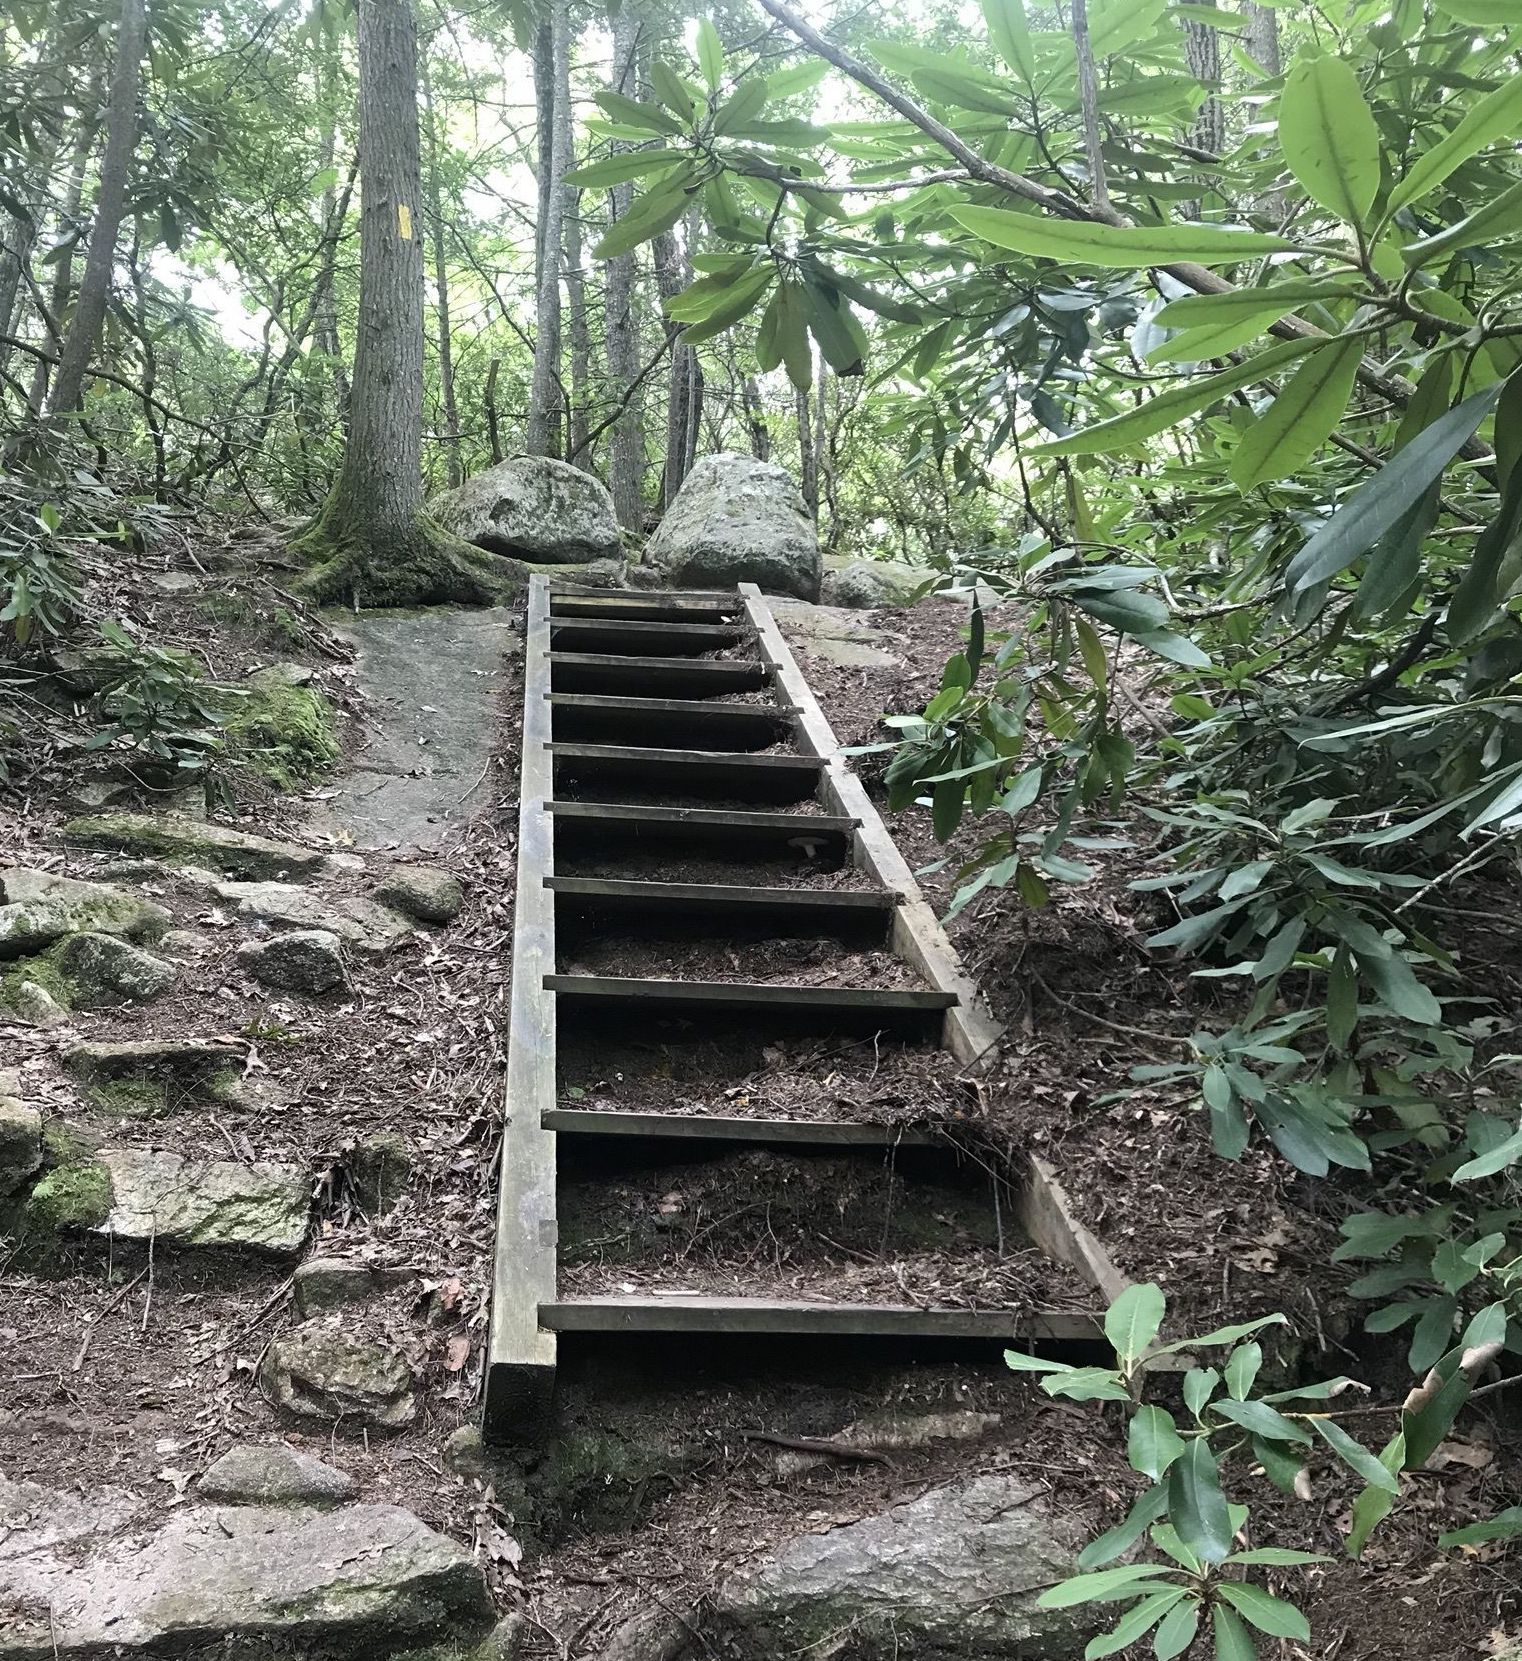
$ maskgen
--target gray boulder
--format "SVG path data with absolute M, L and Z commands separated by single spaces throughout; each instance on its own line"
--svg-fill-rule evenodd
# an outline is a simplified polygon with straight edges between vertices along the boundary
M 65 1024 L 69 1018 L 69 1012 L 50 991 L 37 982 L 23 975 L 7 986 L 3 1002 L 18 1019 L 36 1029 L 45 1030 Z
M 296 885 L 272 882 L 228 882 L 215 885 L 217 897 L 236 903 L 240 917 L 290 929 L 329 931 L 355 950 L 372 955 L 383 955 L 416 930 L 410 920 L 371 899 L 359 896 L 335 896 L 327 898 Z
M 482 1572 L 466 1550 L 398 1507 L 366 1504 L 330 1510 L 205 1506 L 176 1511 L 156 1532 L 147 1533 L 91 1497 L 69 1540 L 62 1540 L 46 1506 L 39 1506 L 41 1526 L 15 1525 L 0 1546 L 0 1661 L 97 1661 L 97 1657 L 225 1652 L 254 1656 L 325 1654 L 377 1655 L 452 1639 L 474 1644 L 492 1629 L 493 1609 Z M 0 1480 L 0 1521 L 11 1523 L 6 1491 L 23 1494 L 30 1487 Z M 52 1497 L 67 1507 L 73 1500 L 66 1492 Z
M 906 605 L 931 572 L 902 562 L 858 557 L 825 555 L 821 599 L 827 605 L 856 609 Z
M 325 854 L 223 826 L 179 816 L 132 813 L 104 813 L 75 819 L 64 826 L 64 840 L 81 847 L 116 851 L 219 871 L 229 876 L 258 880 L 314 876 L 322 872 Z
M 34 955 L 65 936 L 80 932 L 94 932 L 152 941 L 169 927 L 172 919 L 164 908 L 110 885 L 83 881 L 22 867 L 13 867 L 0 871 L 0 959 Z
M 556 565 L 571 565 L 621 557 L 621 541 L 610 494 L 600 481 L 565 462 L 548 458 L 522 456 L 505 460 L 430 502 L 430 512 L 443 528 L 487 551 L 524 561 Z
M 49 953 L 52 964 L 67 979 L 70 1005 L 77 1009 L 96 1009 L 153 1000 L 168 990 L 178 976 L 175 966 L 113 935 L 85 931 L 65 938 Z
M 358 1488 L 353 1478 L 305 1452 L 281 1443 L 266 1445 L 243 1444 L 232 1447 L 211 1465 L 199 1480 L 198 1491 L 203 1499 L 243 1503 L 331 1505 L 354 1499 Z
M 297 1311 L 304 1318 L 365 1301 L 376 1292 L 379 1278 L 370 1265 L 355 1259 L 332 1256 L 315 1258 L 301 1264 L 295 1271 L 293 1289 Z
M 249 943 L 238 950 L 238 960 L 260 983 L 275 989 L 316 995 L 342 986 L 348 981 L 342 941 L 337 934 L 325 929 L 299 929 L 277 935 L 266 941 Z
M 933 1489 L 912 1501 L 825 1534 L 802 1534 L 772 1557 L 748 1567 L 721 1584 L 713 1598 L 713 1613 L 732 1632 L 739 1655 L 765 1657 L 804 1651 L 866 1661 L 916 1657 L 955 1657 L 962 1661 L 1018 1657 L 1022 1661 L 1052 1661 L 1079 1655 L 1095 1629 L 1092 1609 L 1040 1611 L 1035 1602 L 1041 1589 L 1072 1574 L 1081 1537 L 1072 1524 L 1041 1505 L 1036 1488 L 1012 1475 L 990 1475 Z
M 301 1418 L 388 1430 L 403 1430 L 415 1420 L 417 1407 L 411 1370 L 400 1356 L 381 1344 L 350 1334 L 331 1321 L 308 1320 L 273 1340 L 258 1373 L 261 1391 L 273 1406 Z
M 12 1194 L 22 1187 L 42 1166 L 42 1122 L 40 1112 L 11 1095 L 0 1093 L 0 1196 Z
M 764 590 L 818 600 L 822 570 L 816 528 L 791 477 L 781 466 L 728 452 L 701 457 L 695 463 L 646 548 L 645 559 L 672 587 L 725 588 L 742 581 L 754 582 Z
M 396 865 L 374 889 L 374 897 L 382 903 L 426 923 L 447 924 L 458 915 L 463 905 L 463 891 L 459 882 L 450 872 L 439 867 L 419 865 Z

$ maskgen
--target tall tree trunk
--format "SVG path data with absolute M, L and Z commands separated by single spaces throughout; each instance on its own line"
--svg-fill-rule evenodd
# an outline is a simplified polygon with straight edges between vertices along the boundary
M 754 376 L 747 376 L 742 383 L 742 405 L 746 418 L 752 456 L 759 461 L 769 461 L 771 457 L 771 437 L 761 400 L 757 381 Z
M 557 177 L 561 194 L 561 254 L 569 328 L 569 358 L 570 380 L 566 398 L 567 438 L 565 455 L 574 463 L 590 472 L 593 458 L 588 453 L 588 387 L 591 353 L 591 340 L 587 311 L 579 188 L 565 182 L 564 175 L 572 169 L 575 160 L 574 115 L 571 97 L 569 20 L 567 15 L 565 45 L 556 62 L 555 152 L 561 163 Z
M 1087 0 L 1071 0 L 1071 31 L 1075 48 L 1086 157 L 1090 176 L 1090 199 L 1096 209 L 1107 211 L 1110 205 L 1103 158 L 1096 69 L 1087 16 Z
M 67 237 L 80 226 L 85 178 L 99 123 L 100 72 L 98 68 L 93 74 L 81 106 L 88 114 L 83 121 L 70 158 L 63 203 L 60 209 L 60 229 Z M 74 242 L 69 242 L 55 264 L 47 311 L 43 320 L 55 349 L 61 348 L 63 322 L 73 288 Z M 34 415 L 40 414 L 44 406 L 52 367 L 40 359 L 35 366 L 29 398 L 29 408 Z
M 817 520 L 818 506 L 817 454 L 813 440 L 809 390 L 796 387 L 795 393 L 800 465 L 800 490 L 805 504 L 811 516 Z
M 1246 44 L 1248 53 L 1269 76 L 1277 76 L 1282 70 L 1277 14 L 1271 6 L 1259 4 L 1254 0 L 1245 0 Z
M 423 513 L 422 440 L 424 304 L 416 30 L 409 0 L 359 0 L 359 152 L 362 201 L 359 315 L 352 390 L 352 428 L 340 474 L 316 522 L 295 545 L 300 556 L 316 565 L 299 584 L 308 596 L 385 605 L 444 600 L 482 601 L 499 597 L 504 586 L 492 557 L 447 537 Z
M 444 432 L 442 436 L 449 487 L 458 487 L 464 480 L 459 419 L 455 385 L 449 287 L 446 252 L 446 230 L 443 214 L 435 108 L 426 51 L 421 62 L 421 80 L 427 128 L 429 214 L 435 281 L 437 340 Z
M 138 133 L 137 103 L 147 29 L 145 0 L 121 0 L 109 97 L 106 138 L 86 264 L 74 310 L 60 353 L 60 362 L 43 418 L 44 431 L 79 402 L 89 365 L 96 350 L 108 306 L 119 233 L 126 208 L 132 160 Z
M 701 408 L 701 378 L 694 349 L 675 340 L 681 326 L 668 318 L 664 324 L 668 338 L 672 340 L 667 406 L 665 462 L 662 475 L 660 503 L 664 512 L 682 486 L 692 458 L 696 431 L 694 416 Z M 652 248 L 656 288 L 662 302 L 673 298 L 688 284 L 688 264 L 682 247 L 674 233 L 668 231 L 653 239 Z
M 1192 74 L 1201 85 L 1210 89 L 1195 116 L 1194 142 L 1198 148 L 1217 157 L 1222 153 L 1225 143 L 1224 109 L 1219 94 L 1221 71 L 1219 37 L 1216 29 L 1207 24 L 1185 21 L 1186 56 Z
M 609 482 L 618 524 L 627 531 L 642 531 L 644 515 L 642 480 L 646 461 L 642 395 L 633 389 L 640 369 L 639 331 L 635 310 L 636 257 L 632 250 L 605 263 L 604 340 L 611 397 L 628 399 L 613 426 L 610 445 Z M 613 20 L 613 61 L 611 82 L 613 89 L 632 96 L 637 88 L 636 68 L 640 29 L 632 6 L 620 5 Z M 626 214 L 635 194 L 632 181 L 611 188 L 612 218 L 615 223 Z
M 534 71 L 539 127 L 539 216 L 536 238 L 537 293 L 535 351 L 524 447 L 530 455 L 561 456 L 564 452 L 562 416 L 564 400 L 561 388 L 561 275 L 563 251 L 565 190 L 561 181 L 570 164 L 563 138 L 565 127 L 557 112 L 569 83 L 569 33 L 568 0 L 554 0 L 551 16 L 538 30 L 534 55 Z
M 353 170 L 339 199 L 336 178 L 331 178 L 321 197 L 321 217 L 327 232 L 317 283 L 317 302 L 313 326 L 315 345 L 331 364 L 336 408 L 341 429 L 347 442 L 350 425 L 350 387 L 339 334 L 336 291 L 336 258 L 352 192 Z M 325 172 L 331 172 L 336 155 L 336 131 L 331 121 L 325 129 L 321 153 L 321 164 Z

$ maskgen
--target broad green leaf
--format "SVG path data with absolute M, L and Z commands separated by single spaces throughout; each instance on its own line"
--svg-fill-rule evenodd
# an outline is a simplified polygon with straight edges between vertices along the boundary
M 1150 1405 L 1141 1405 L 1133 1415 L 1128 1430 L 1128 1459 L 1134 1469 L 1155 1481 L 1159 1480 L 1175 1460 L 1183 1454 L 1186 1445 L 1178 1434 L 1172 1417 L 1164 1409 Z
M 1438 186 L 1465 161 L 1489 145 L 1522 132 L 1522 78 L 1511 75 L 1470 109 L 1455 128 L 1433 147 L 1420 155 L 1390 193 L 1386 210 L 1392 213 Z
M 1029 1372 L 1052 1373 L 1072 1372 L 1077 1370 L 1072 1364 L 1055 1360 L 1031 1355 L 1013 1350 L 1004 1350 L 1003 1355 L 1005 1363 L 1011 1370 Z
M 1233 1344 L 1271 1325 L 1288 1325 L 1287 1317 L 1280 1312 L 1254 1320 L 1229 1325 L 1158 1347 L 1157 1354 L 1175 1353 L 1182 1350 L 1215 1345 Z
M 1257 1661 L 1257 1648 L 1251 1634 L 1238 1615 L 1218 1602 L 1212 1609 L 1215 1661 Z
M 593 250 L 596 257 L 606 259 L 628 252 L 674 225 L 685 212 L 689 199 L 679 180 L 667 180 L 635 200 L 627 212 L 613 224 Z
M 1279 1547 L 1263 1547 L 1250 1549 L 1232 1554 L 1227 1561 L 1233 1564 L 1257 1566 L 1296 1566 L 1333 1561 L 1326 1555 Z
M 1363 355 L 1362 340 L 1355 337 L 1332 341 L 1303 361 L 1268 409 L 1258 417 L 1239 442 L 1228 469 L 1233 482 L 1243 494 L 1266 481 L 1283 478 L 1298 471 L 1337 427 L 1346 409 Z
M 1503 1510 L 1490 1519 L 1445 1532 L 1439 1538 L 1439 1546 L 1450 1547 L 1481 1544 L 1499 1540 L 1522 1538 L 1522 1506 L 1513 1506 Z
M 1153 1652 L 1158 1661 L 1172 1661 L 1192 1644 L 1198 1629 L 1202 1605 L 1195 1597 L 1174 1606 L 1159 1626 L 1154 1638 Z
M 1104 1320 L 1105 1333 L 1123 1366 L 1140 1358 L 1154 1342 L 1160 1329 L 1166 1307 L 1164 1295 L 1160 1287 L 1150 1282 L 1131 1285 L 1111 1303 Z
M 1363 1489 L 1354 1501 L 1350 1528 L 1345 1544 L 1348 1555 L 1356 1560 L 1376 1527 L 1389 1514 L 1398 1496 L 1390 1487 L 1371 1485 Z M 1403 1433 L 1397 1433 L 1379 1454 L 1380 1464 L 1393 1475 L 1400 1471 L 1405 1459 L 1406 1439 Z
M 1359 226 L 1366 219 L 1378 188 L 1380 173 L 1380 141 L 1378 128 L 1353 69 L 1341 59 L 1302 51 L 1289 69 L 1281 97 L 1278 132 L 1285 160 L 1308 196 L 1347 223 Z
M 764 78 L 764 84 L 769 98 L 776 99 L 794 96 L 814 89 L 829 74 L 831 66 L 826 60 L 816 59 L 771 73 Z
M 807 329 L 807 313 L 801 288 L 797 284 L 783 280 L 777 289 L 776 302 L 778 307 L 777 334 L 778 347 L 790 381 L 796 390 L 806 391 L 811 387 L 813 378 L 813 358 Z
M 657 133 L 671 135 L 681 135 L 685 130 L 681 124 L 657 106 L 637 100 L 607 89 L 597 91 L 596 100 L 605 113 L 616 122 Z
M 1398 1479 L 1378 1458 L 1344 1431 L 1336 1421 L 1322 1416 L 1318 1416 L 1310 1420 L 1316 1431 L 1351 1469 L 1373 1487 L 1384 1489 L 1392 1493 L 1398 1491 Z
M 1487 245 L 1511 236 L 1522 230 L 1522 182 L 1518 182 L 1445 231 L 1402 248 L 1402 255 L 1410 266 L 1419 267 L 1443 258 L 1463 248 Z
M 982 11 L 989 33 L 990 42 L 1010 69 L 1014 70 L 1028 87 L 1033 83 L 1034 61 L 1029 29 L 1022 0 L 981 0 Z
M 836 374 L 845 377 L 862 374 L 867 348 L 866 338 L 849 305 L 837 292 L 807 280 L 804 285 L 808 326 L 825 359 Z
M 695 344 L 719 334 L 750 314 L 763 296 L 770 290 L 777 273 L 769 266 L 730 285 L 729 295 L 710 309 L 702 319 L 691 323 L 683 330 L 682 339 L 689 344 Z
M 1446 632 L 1450 641 L 1460 644 L 1470 641 L 1490 623 L 1500 602 L 1501 574 L 1522 534 L 1522 470 L 1514 470 L 1502 495 L 1499 507 L 1476 544 L 1474 552 L 1449 605 Z
M 1454 1182 L 1474 1181 L 1495 1174 L 1522 1159 L 1522 1127 L 1514 1134 L 1486 1152 L 1460 1165 L 1452 1174 L 1450 1180 Z
M 1237 391 L 1270 378 L 1286 365 L 1323 344 L 1319 338 L 1277 343 L 1246 362 L 1204 377 L 1191 379 L 1155 396 L 1131 410 L 1039 447 L 1038 455 L 1062 455 L 1103 453 L 1132 446 L 1168 428 L 1188 416 Z
M 588 188 L 597 188 L 628 181 L 647 173 L 654 172 L 687 159 L 686 152 L 670 149 L 635 151 L 617 155 L 570 171 L 564 175 L 566 183 Z
M 1174 1572 L 1167 1564 L 1129 1565 L 1072 1577 L 1044 1590 L 1038 1599 L 1038 1606 L 1045 1609 L 1067 1608 L 1098 1601 L 1113 1601 L 1118 1597 L 1134 1595 L 1145 1583 Z
M 1207 265 L 1228 264 L 1270 253 L 1291 251 L 1295 245 L 1273 235 L 1187 224 L 1159 227 L 1117 227 L 994 208 L 960 206 L 950 210 L 950 217 L 969 231 L 997 247 L 1029 256 L 1120 270 L 1135 270 L 1182 260 Z
M 1149 362 L 1190 362 L 1221 357 L 1256 338 L 1284 316 L 1311 301 L 1337 298 L 1350 292 L 1345 287 L 1329 282 L 1321 284 L 1287 284 L 1272 288 L 1247 288 L 1219 295 L 1187 296 L 1165 305 L 1152 321 L 1165 329 L 1183 331 L 1147 353 Z
M 1169 1516 L 1183 1543 L 1206 1564 L 1221 1562 L 1230 1552 L 1233 1531 L 1226 1502 L 1221 1489 L 1215 1457 L 1204 1436 L 1193 1439 L 1183 1457 L 1173 1464 L 1168 1473 Z
M 1286 1418 L 1267 1403 L 1256 1400 L 1227 1400 L 1217 1400 L 1213 1405 L 1214 1412 L 1267 1440 L 1307 1444 L 1312 1440 L 1310 1434 L 1301 1424 Z
M 1129 1647 L 1147 1634 L 1186 1594 L 1184 1588 L 1175 1586 L 1148 1595 L 1124 1616 L 1109 1633 L 1091 1639 L 1084 1652 L 1084 1661 L 1099 1661 Z
M 769 90 L 766 82 L 758 78 L 744 80 L 736 87 L 720 106 L 714 118 L 714 132 L 719 135 L 727 135 L 747 126 L 760 115 L 768 100 Z
M 918 89 L 932 100 L 974 112 L 1009 117 L 1015 109 L 1015 88 L 966 58 L 896 41 L 878 40 L 871 43 L 872 54 L 887 68 L 910 77 Z
M 687 84 L 675 70 L 661 58 L 654 58 L 649 65 L 650 84 L 663 104 L 684 122 L 690 122 L 696 117 L 696 105 Z
M 707 89 L 711 92 L 716 91 L 722 82 L 724 66 L 724 52 L 718 33 L 711 20 L 705 17 L 698 22 L 696 48 L 699 65 Z
M 1500 395 L 1499 383 L 1474 394 L 1424 430 L 1338 508 L 1291 561 L 1285 573 L 1286 587 L 1295 594 L 1336 575 L 1365 553 L 1418 501 L 1476 431 Z
M 1216 1592 L 1250 1623 L 1269 1636 L 1296 1640 L 1302 1642 L 1309 1641 L 1310 1628 L 1305 1616 L 1293 1605 L 1270 1594 L 1254 1584 L 1222 1580 L 1217 1585 Z
M 1434 0 L 1435 8 L 1460 22 L 1483 28 L 1504 28 L 1521 22 L 1514 0 Z
M 1128 1552 L 1152 1524 L 1165 1514 L 1168 1501 L 1166 1485 L 1159 1483 L 1141 1495 L 1122 1522 L 1089 1543 L 1077 1557 L 1077 1566 L 1084 1570 L 1099 1568 Z

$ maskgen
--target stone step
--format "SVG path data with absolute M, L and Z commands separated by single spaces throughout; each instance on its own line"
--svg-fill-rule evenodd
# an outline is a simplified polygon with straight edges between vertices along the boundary
M 104 813 L 72 819 L 64 828 L 65 841 L 77 847 L 116 852 L 204 868 L 231 877 L 253 880 L 302 879 L 322 875 L 329 862 L 325 853 L 208 822 L 178 816 L 131 813 Z

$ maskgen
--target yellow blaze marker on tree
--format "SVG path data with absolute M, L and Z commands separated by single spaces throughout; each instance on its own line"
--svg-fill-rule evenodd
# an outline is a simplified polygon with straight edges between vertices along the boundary
M 398 205 L 399 234 L 402 240 L 411 240 L 412 234 L 412 226 L 410 210 L 408 204 L 402 203 Z

